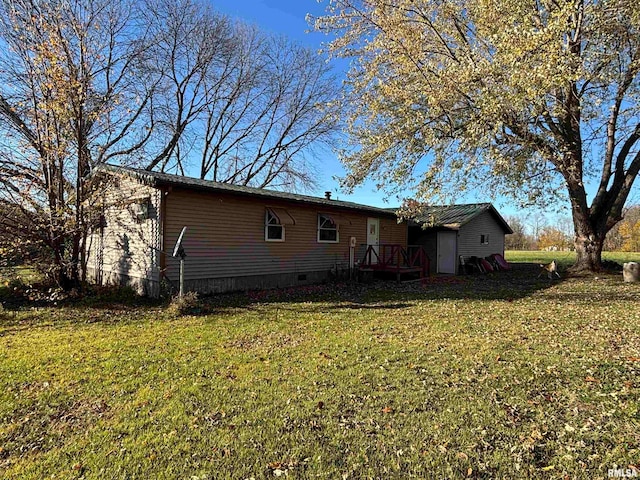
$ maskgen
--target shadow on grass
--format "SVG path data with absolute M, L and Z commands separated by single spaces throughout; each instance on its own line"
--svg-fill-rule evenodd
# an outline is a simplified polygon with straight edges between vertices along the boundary
M 605 300 L 604 298 L 600 299 L 594 298 L 594 292 L 563 292 L 550 294 L 546 297 L 548 301 L 557 303 L 570 302 L 574 304 L 580 304 L 589 305 L 595 303 L 593 302 L 605 301 L 609 303 L 628 302 L 638 302 L 638 291 L 634 292 L 612 292 L 607 294 Z
M 254 309 L 266 304 L 310 303 L 309 308 L 298 304 L 295 310 L 324 311 L 350 309 L 356 310 L 369 309 L 399 309 L 412 307 L 411 302 L 417 300 L 500 300 L 509 301 L 530 296 L 536 292 L 545 290 L 566 279 L 549 280 L 545 277 L 536 278 L 540 269 L 537 264 L 521 264 L 513 264 L 512 270 L 483 274 L 456 276 L 433 276 L 420 281 L 400 283 L 390 280 L 385 281 L 377 280 L 370 284 L 356 283 L 331 283 L 316 285 L 205 296 L 199 298 L 204 312 L 221 313 L 228 309 Z
M 589 277 L 585 275 L 568 279 L 565 288 L 547 293 L 544 297 L 552 302 L 570 302 L 576 304 L 583 304 L 587 305 L 596 302 L 619 303 L 630 303 L 637 302 L 638 298 L 638 288 L 640 284 L 624 282 L 621 272 L 613 272 Z
M 239 311 L 257 309 L 265 304 L 310 304 L 309 307 L 297 305 L 296 309 L 320 309 L 324 311 L 350 309 L 356 310 L 371 309 L 385 309 L 394 310 L 412 307 L 411 302 L 418 300 L 464 299 L 469 300 L 502 300 L 509 301 L 526 297 L 555 285 L 565 279 L 550 281 L 546 278 L 537 278 L 539 267 L 534 263 L 516 263 L 511 270 L 482 274 L 454 276 L 433 276 L 417 281 L 400 283 L 390 280 L 376 280 L 370 284 L 350 282 L 300 286 L 282 289 L 260 290 L 201 296 L 196 307 L 185 313 L 197 316 L 234 314 Z M 0 301 L 4 306 L 4 312 L 0 311 L 0 325 L 6 327 L 11 325 L 12 312 L 34 308 L 64 309 L 64 318 L 76 317 L 83 323 L 122 321 L 137 316 L 155 308 L 166 312 L 169 300 L 155 300 L 138 296 L 132 290 L 124 288 L 91 288 L 76 298 L 69 297 L 56 301 L 45 296 L 32 301 L 27 294 L 14 295 L 5 287 L 0 287 Z M 42 317 L 34 314 L 34 322 L 43 323 Z M 23 314 L 19 323 L 29 323 Z
M 5 311 L 15 311 L 27 308 L 67 307 L 80 307 L 112 309 L 127 309 L 143 307 L 151 307 L 161 305 L 167 301 L 140 296 L 132 288 L 115 286 L 101 287 L 86 285 L 80 291 L 73 290 L 66 292 L 46 284 L 36 284 L 30 285 L 9 283 L 4 285 L 0 285 L 0 303 Z
M 126 288 L 101 288 L 89 287 L 85 292 L 64 292 L 44 284 L 27 285 L 22 283 L 7 282 L 0 286 L 0 336 L 36 328 L 48 328 L 53 325 L 60 326 L 95 323 L 110 324 L 143 320 L 164 304 L 160 301 L 136 295 L 133 290 Z

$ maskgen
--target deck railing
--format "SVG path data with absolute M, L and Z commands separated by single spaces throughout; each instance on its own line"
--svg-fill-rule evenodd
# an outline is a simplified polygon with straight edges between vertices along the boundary
M 419 272 L 421 278 L 429 275 L 429 258 L 422 246 L 416 245 L 412 245 L 405 249 L 401 244 L 385 244 L 377 246 L 368 245 L 359 268 L 397 273 L 398 281 L 400 274 Z

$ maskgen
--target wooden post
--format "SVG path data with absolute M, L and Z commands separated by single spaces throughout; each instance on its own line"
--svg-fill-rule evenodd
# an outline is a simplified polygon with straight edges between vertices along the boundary
M 184 262 L 186 255 L 184 248 L 182 244 L 187 228 L 188 227 L 184 226 L 179 236 L 174 248 L 172 255 L 174 257 L 180 257 L 179 297 L 182 297 L 184 294 Z
M 349 280 L 353 280 L 354 273 L 355 269 L 355 253 L 356 241 L 356 237 L 352 237 L 350 238 L 349 261 Z
M 179 289 L 179 297 L 182 297 L 184 294 L 184 262 L 185 264 L 184 256 L 182 256 L 180 260 L 180 268 Z

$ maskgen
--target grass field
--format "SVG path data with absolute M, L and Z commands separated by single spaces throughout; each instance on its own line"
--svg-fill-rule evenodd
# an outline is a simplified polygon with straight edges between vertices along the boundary
M 518 251 L 513 250 L 505 252 L 505 257 L 509 262 L 547 263 L 555 259 L 559 263 L 562 268 L 567 268 L 575 262 L 576 256 L 575 252 L 571 252 L 557 251 L 553 252 L 541 251 Z M 640 252 L 603 252 L 602 259 L 607 260 L 614 261 L 620 264 L 627 262 L 640 262 Z
M 640 461 L 640 320 L 639 285 L 622 283 L 620 275 L 557 281 L 537 280 L 535 267 L 522 264 L 510 272 L 455 278 L 434 278 L 424 284 L 337 285 L 214 297 L 202 302 L 196 314 L 178 317 L 163 305 L 133 302 L 94 301 L 54 307 L 10 304 L 0 314 L 0 478 L 164 479 L 253 478 L 533 478 L 584 479 L 607 478 L 608 469 L 636 467 Z

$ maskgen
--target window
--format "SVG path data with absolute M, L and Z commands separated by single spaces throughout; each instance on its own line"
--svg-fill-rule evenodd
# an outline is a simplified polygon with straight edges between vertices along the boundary
M 147 197 L 136 201 L 132 204 L 132 208 L 133 214 L 138 223 L 151 218 L 151 198 Z
M 338 230 L 338 226 L 335 220 L 329 215 L 319 214 L 318 217 L 318 236 L 317 238 L 318 242 L 333 243 L 337 243 L 339 240 Z
M 285 241 L 285 230 L 278 217 L 271 209 L 267 209 L 265 217 L 265 241 Z
M 482 234 L 480 238 L 480 243 L 483 244 L 489 244 L 489 234 Z

